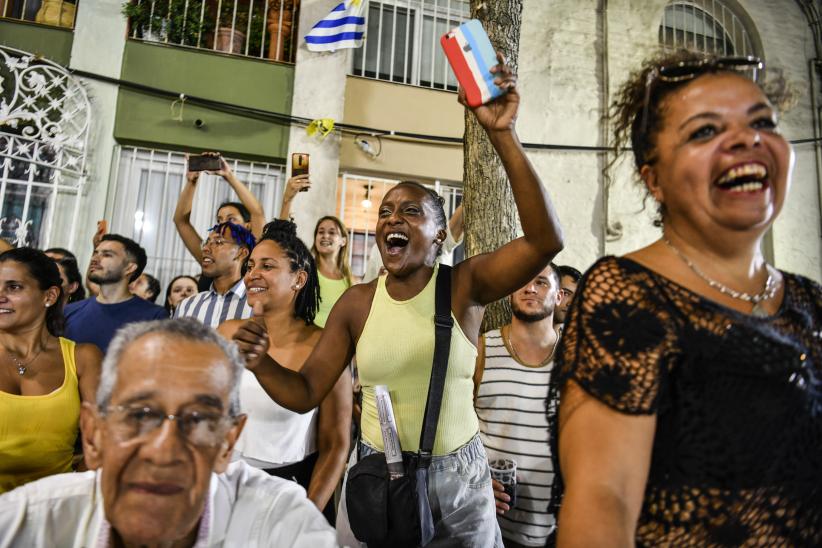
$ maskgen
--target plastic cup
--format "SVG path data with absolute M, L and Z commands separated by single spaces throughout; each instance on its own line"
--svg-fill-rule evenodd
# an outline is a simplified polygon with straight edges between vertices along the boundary
M 509 505 L 512 509 L 516 504 L 517 481 L 516 480 L 516 461 L 509 459 L 498 459 L 489 462 L 492 479 L 496 480 L 502 484 L 505 492 L 510 498 Z

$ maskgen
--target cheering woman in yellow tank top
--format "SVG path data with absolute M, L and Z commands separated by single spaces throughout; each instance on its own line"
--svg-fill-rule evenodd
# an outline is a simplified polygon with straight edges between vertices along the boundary
M 362 449 L 373 452 L 383 449 L 373 398 L 375 384 L 388 384 L 403 450 L 417 451 L 432 362 L 434 342 L 434 283 L 439 250 L 446 236 L 446 219 L 439 196 L 416 183 L 400 183 L 386 194 L 380 206 L 376 230 L 377 242 L 387 274 L 368 284 L 355 285 L 344 293 L 328 320 L 320 341 L 299 372 L 279 365 L 266 354 L 268 341 L 264 330 L 252 320 L 239 329 L 234 338 L 247 360 L 247 365 L 273 399 L 285 407 L 302 413 L 320 404 L 356 352 L 363 390 Z M 431 545 L 502 546 L 495 518 L 495 507 L 485 453 L 477 437 L 478 425 L 473 406 L 473 377 L 477 341 L 485 306 L 515 291 L 538 273 L 562 248 L 561 228 L 539 178 L 524 153 L 514 129 L 519 102 L 515 76 L 502 62 L 495 69 L 498 84 L 508 89 L 508 93 L 486 105 L 472 109 L 502 161 L 510 182 L 525 235 L 490 253 L 474 256 L 453 267 L 451 304 L 454 323 L 443 402 L 437 432 L 429 493 L 435 520 L 435 536 Z M 453 467 L 436 467 L 439 459 L 452 459 Z M 443 477 L 436 478 L 437 470 L 445 470 Z
M 74 446 L 77 439 L 81 401 L 94 401 L 102 356 L 98 348 L 89 344 L 78 344 L 58 336 L 62 330 L 61 278 L 56 263 L 40 251 L 24 248 L 10 250 L 0 255 L 0 393 L 0 493 L 45 476 L 71 471 Z

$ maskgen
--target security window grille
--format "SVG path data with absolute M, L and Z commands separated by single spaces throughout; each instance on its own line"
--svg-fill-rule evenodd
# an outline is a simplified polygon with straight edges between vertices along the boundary
M 47 247 L 59 246 L 73 249 L 82 195 L 86 179 L 86 159 L 91 111 L 85 88 L 61 66 L 30 53 L 7 47 L 0 47 L 0 205 L 0 236 L 16 246 Z
M 163 287 L 174 277 L 181 274 L 198 275 L 202 269 L 185 248 L 173 224 L 173 216 L 186 176 L 186 157 L 180 153 L 122 146 L 118 151 L 119 157 L 112 210 L 110 231 L 132 238 L 144 247 L 148 256 L 146 271 L 161 280 Z M 261 203 L 268 217 L 274 217 L 282 199 L 283 181 L 283 166 L 257 162 L 247 162 L 228 159 L 229 164 L 239 180 L 247 184 Z M 223 177 L 203 172 L 197 184 L 190 221 L 203 239 L 214 224 L 218 206 L 225 201 L 240 201 Z
M 659 43 L 669 50 L 685 49 L 724 56 L 739 56 L 756 55 L 750 35 L 743 22 L 738 16 L 719 0 L 700 0 L 686 1 L 680 0 L 669 3 L 666 7 L 659 29 Z
M 439 43 L 440 37 L 452 28 L 458 26 L 469 18 L 469 4 L 464 0 L 389 0 L 378 2 L 371 0 L 367 12 L 367 27 L 363 46 L 354 51 L 351 71 L 353 75 L 432 88 L 456 91 L 457 82 L 448 65 Z

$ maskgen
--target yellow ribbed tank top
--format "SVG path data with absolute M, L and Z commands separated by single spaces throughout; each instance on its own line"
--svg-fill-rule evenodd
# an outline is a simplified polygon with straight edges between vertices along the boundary
M 362 419 L 362 437 L 366 443 L 383 451 L 383 443 L 374 395 L 374 385 L 387 385 L 391 397 L 402 450 L 417 452 L 430 379 L 434 349 L 434 333 L 435 285 L 437 266 L 429 282 L 419 294 L 407 301 L 396 301 L 389 296 L 385 286 L 386 276 L 380 276 L 370 312 L 356 348 L 356 356 L 360 382 L 363 388 Z M 476 347 L 468 340 L 454 318 L 450 347 L 449 361 L 434 450 L 434 455 L 444 455 L 452 452 L 468 442 L 478 431 L 478 421 L 473 404 L 473 378 L 477 353 Z
M 67 339 L 59 338 L 65 371 L 63 384 L 49 394 L 34 396 L 15 395 L 0 391 L 0 493 L 11 490 L 20 485 L 47 476 L 71 471 L 73 452 L 79 426 L 80 400 L 74 353 L 75 343 Z
M 338 280 L 325 277 L 317 271 L 321 298 L 318 310 L 314 320 L 315 326 L 324 327 L 332 308 L 349 286 L 347 282 L 344 278 Z

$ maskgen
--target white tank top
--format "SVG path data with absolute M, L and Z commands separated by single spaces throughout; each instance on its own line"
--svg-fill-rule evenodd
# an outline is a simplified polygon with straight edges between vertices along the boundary
M 235 447 L 232 460 L 244 460 L 252 466 L 259 468 L 276 468 L 299 462 L 316 451 L 317 412 L 316 408 L 304 414 L 295 413 L 280 406 L 266 393 L 252 372 L 245 370 L 241 379 L 240 396 L 242 412 L 248 415 L 244 429 Z

